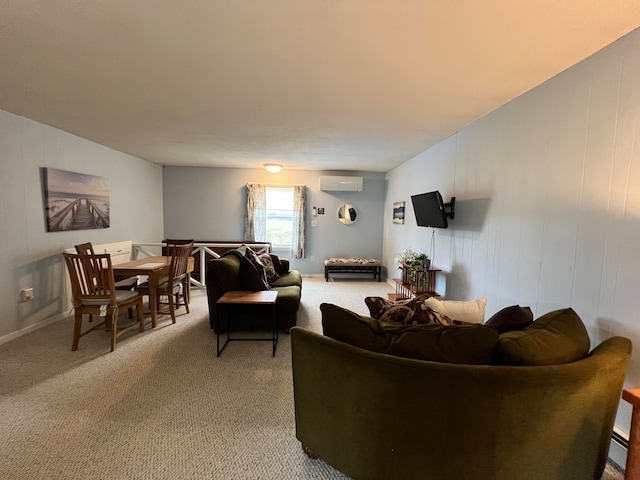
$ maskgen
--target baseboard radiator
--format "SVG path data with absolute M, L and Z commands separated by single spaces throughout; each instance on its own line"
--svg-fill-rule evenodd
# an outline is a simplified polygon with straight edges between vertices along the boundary
M 629 442 L 628 438 L 626 438 L 620 433 L 614 429 L 613 433 L 612 434 L 612 441 L 616 442 L 617 444 L 623 448 L 628 451 L 629 446 Z

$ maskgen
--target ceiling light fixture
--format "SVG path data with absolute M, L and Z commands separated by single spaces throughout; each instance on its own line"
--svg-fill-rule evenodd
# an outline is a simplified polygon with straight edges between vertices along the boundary
M 264 167 L 268 172 L 273 173 L 277 173 L 281 171 L 282 169 L 282 165 L 278 164 L 270 163 L 266 164 L 264 164 Z

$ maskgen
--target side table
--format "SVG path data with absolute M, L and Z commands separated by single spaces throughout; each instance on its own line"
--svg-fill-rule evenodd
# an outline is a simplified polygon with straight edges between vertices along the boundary
M 630 433 L 629 444 L 626 463 L 625 474 L 625 479 L 633 479 L 640 478 L 640 389 L 624 389 L 621 397 L 633 406 Z
M 263 291 L 228 291 L 222 297 L 217 300 L 216 305 L 218 312 L 218 318 L 221 318 L 220 313 L 223 304 L 225 312 L 227 337 L 225 342 L 220 348 L 220 323 L 216 334 L 217 356 L 219 356 L 230 341 L 271 341 L 273 346 L 272 356 L 275 356 L 278 339 L 278 321 L 276 311 L 276 302 L 279 291 L 269 290 Z M 231 327 L 231 321 L 229 312 L 230 308 L 235 305 L 262 305 L 271 308 L 272 316 L 272 338 L 249 338 L 245 337 L 237 338 L 232 338 L 230 333 Z

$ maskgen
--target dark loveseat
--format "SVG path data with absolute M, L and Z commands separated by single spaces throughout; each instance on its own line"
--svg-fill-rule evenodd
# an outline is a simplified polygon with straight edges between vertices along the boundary
M 231 250 L 218 259 L 209 260 L 207 267 L 207 290 L 211 328 L 218 332 L 218 321 L 216 303 L 218 299 L 228 291 L 241 290 L 258 291 L 257 282 L 254 276 L 258 273 L 251 264 L 239 250 Z M 297 312 L 300 305 L 302 282 L 301 274 L 296 270 L 289 270 L 289 260 L 274 258 L 274 266 L 278 275 L 269 288 L 278 291 L 276 306 L 276 312 L 280 329 L 288 332 L 290 328 L 296 325 Z M 243 308 L 234 308 L 233 319 L 234 329 L 244 330 L 251 329 L 271 329 L 270 313 L 263 308 L 250 306 Z
M 485 325 L 423 325 L 391 327 L 330 304 L 322 304 L 324 336 L 297 326 L 291 330 L 296 434 L 309 456 L 318 457 L 354 479 L 523 480 L 599 480 L 606 464 L 614 420 L 631 351 L 631 341 L 620 336 L 607 339 L 590 352 L 587 331 L 571 308 L 549 313 L 521 330 L 498 334 Z M 415 355 L 426 357 L 450 359 L 446 361 L 415 359 Z M 392 343 L 398 356 L 384 353 Z

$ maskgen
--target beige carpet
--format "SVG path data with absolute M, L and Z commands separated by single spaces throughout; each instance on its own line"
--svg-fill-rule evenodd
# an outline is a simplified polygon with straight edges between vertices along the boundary
M 290 336 L 281 334 L 275 358 L 271 358 L 271 344 L 267 342 L 237 342 L 229 344 L 220 358 L 215 357 L 215 336 L 209 327 L 206 298 L 203 292 L 195 291 L 190 314 L 180 314 L 175 325 L 164 315 L 156 329 L 121 337 L 115 352 L 109 353 L 107 333 L 95 332 L 81 338 L 79 351 L 71 352 L 72 320 L 64 320 L 0 346 L 0 429 L 1 435 L 0 479 L 342 479 L 347 478 L 322 462 L 307 459 L 295 437 L 290 357 Z M 360 280 L 342 280 L 326 283 L 320 278 L 305 278 L 298 324 L 321 332 L 319 305 L 322 301 L 332 302 L 365 314 L 367 310 L 362 299 L 368 295 L 386 295 L 391 289 L 387 284 Z M 609 467 L 603 479 L 616 480 L 623 477 Z

